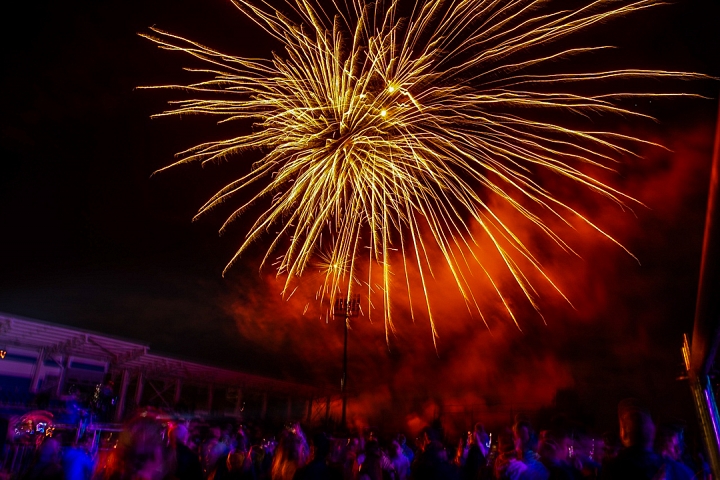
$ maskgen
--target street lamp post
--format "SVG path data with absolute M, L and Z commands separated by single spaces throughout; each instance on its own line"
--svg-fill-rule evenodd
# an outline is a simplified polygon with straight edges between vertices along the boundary
M 341 423 L 344 429 L 346 426 L 347 387 L 347 361 L 348 355 L 347 353 L 348 339 L 349 319 L 358 317 L 360 309 L 360 295 L 353 295 L 355 296 L 344 298 L 339 298 L 335 303 L 333 315 L 344 319 L 344 339 L 343 362 L 343 370 L 341 382 L 342 404 Z

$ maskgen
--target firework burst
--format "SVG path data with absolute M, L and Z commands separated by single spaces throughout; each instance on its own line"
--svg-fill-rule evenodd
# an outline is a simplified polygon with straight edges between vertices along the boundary
M 605 20 L 659 5 L 657 0 L 626 2 L 599 0 L 573 10 L 547 10 L 534 0 L 420 0 L 403 14 L 399 0 L 336 2 L 327 10 L 307 0 L 286 0 L 284 14 L 267 3 L 235 0 L 233 4 L 285 47 L 271 59 L 237 58 L 155 28 L 148 37 L 162 48 L 185 52 L 207 63 L 204 82 L 145 88 L 180 88 L 198 97 L 173 102 L 170 110 L 158 115 L 206 114 L 219 116 L 222 122 L 245 121 L 252 124 L 252 130 L 232 138 L 204 143 L 180 153 L 178 161 L 166 168 L 189 162 L 213 162 L 254 148 L 263 154 L 245 176 L 229 183 L 198 210 L 200 216 L 260 181 L 261 190 L 236 208 L 220 231 L 264 198 L 268 205 L 255 219 L 228 268 L 260 237 L 270 238 L 265 258 L 285 279 L 285 294 L 291 293 L 294 280 L 319 264 L 324 274 L 320 294 L 332 305 L 337 295 L 352 295 L 352 289 L 377 289 L 382 295 L 386 333 L 394 330 L 390 300 L 393 272 L 398 273 L 413 304 L 409 269 L 417 269 L 433 336 L 438 335 L 426 291 L 432 270 L 429 249 L 439 250 L 471 312 L 483 313 L 467 277 L 472 269 L 485 275 L 515 322 L 515 316 L 501 289 L 490 276 L 476 247 L 479 234 L 488 237 L 514 280 L 537 310 L 537 292 L 519 265 L 529 265 L 557 289 L 531 251 L 491 208 L 489 198 L 500 199 L 566 251 L 573 251 L 547 223 L 549 218 L 584 222 L 618 243 L 541 183 L 538 172 L 549 171 L 622 205 L 633 199 L 588 174 L 588 168 L 610 169 L 617 156 L 632 154 L 632 144 L 649 142 L 612 131 L 592 131 L 570 128 L 558 122 L 539 119 L 532 112 L 612 114 L 628 117 L 645 116 L 622 107 L 618 100 L 629 95 L 652 96 L 683 95 L 679 93 L 606 93 L 590 96 L 577 93 L 575 86 L 639 78 L 697 78 L 701 75 L 651 70 L 614 70 L 589 73 L 539 74 L 537 67 L 568 57 L 609 47 L 603 46 L 549 49 L 547 45 Z M 402 259 L 394 270 L 390 258 Z

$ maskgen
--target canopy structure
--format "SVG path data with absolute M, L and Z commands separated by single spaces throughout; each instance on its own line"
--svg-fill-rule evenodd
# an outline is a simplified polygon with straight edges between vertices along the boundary
M 0 312 L 0 349 L 7 353 L 0 362 L 0 384 L 25 385 L 28 396 L 44 392 L 58 398 L 66 394 L 71 385 L 94 385 L 105 383 L 112 386 L 117 400 L 114 412 L 115 420 L 120 420 L 130 407 L 150 405 L 171 409 L 194 410 L 209 414 L 252 415 L 264 418 L 268 414 L 287 420 L 321 421 L 330 415 L 330 405 L 339 398 L 339 392 L 270 378 L 152 353 L 146 344 L 99 333 L 40 321 Z

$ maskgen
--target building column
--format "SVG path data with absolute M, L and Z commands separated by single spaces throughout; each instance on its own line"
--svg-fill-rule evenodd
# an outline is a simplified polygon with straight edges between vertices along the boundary
M 45 358 L 45 349 L 41 348 L 38 354 L 36 362 L 33 368 L 32 373 L 30 388 L 30 393 L 37 393 L 39 386 L 40 375 L 43 369 Z
M 175 387 L 173 401 L 173 406 L 176 406 L 180 401 L 182 390 L 182 380 L 178 378 L 175 382 Z
M 234 413 L 235 416 L 239 416 L 242 410 L 242 389 L 238 387 L 236 390 L 237 390 L 237 395 Z
M 142 399 L 144 383 L 143 374 L 140 370 L 137 375 L 137 380 L 134 399 L 135 401 L 135 407 L 139 407 Z
M 263 393 L 262 398 L 262 403 L 261 407 L 260 418 L 264 420 L 267 412 L 267 393 Z
M 123 417 L 125 408 L 127 392 L 130 380 L 130 372 L 125 368 L 122 372 L 121 381 L 119 401 L 116 407 L 115 414 L 115 421 L 120 422 Z
M 60 397 L 63 393 L 64 386 L 66 379 L 67 374 L 67 370 L 69 367 L 69 355 L 64 355 L 60 364 L 61 370 L 56 391 L 56 396 Z

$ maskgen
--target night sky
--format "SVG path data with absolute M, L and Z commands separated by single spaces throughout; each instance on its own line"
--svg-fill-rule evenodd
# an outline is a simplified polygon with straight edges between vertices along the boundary
M 229 3 L 221 0 L 19 2 L 3 20 L 0 134 L 0 311 L 147 342 L 153 350 L 278 378 L 324 385 L 339 383 L 342 323 L 302 314 L 307 299 L 282 300 L 272 270 L 258 271 L 259 245 L 222 279 L 221 271 L 241 241 L 243 221 L 220 239 L 217 232 L 228 210 L 190 222 L 197 209 L 222 186 L 246 171 L 250 162 L 237 157 L 219 165 L 178 167 L 152 177 L 151 172 L 172 162 L 174 153 L 206 140 L 225 136 L 233 130 L 204 117 L 150 119 L 181 93 L 137 90 L 137 86 L 184 82 L 194 79 L 181 67 L 198 66 L 180 53 L 164 52 L 136 34 L 155 26 L 236 55 L 257 56 L 281 50 Z M 645 203 L 630 212 L 590 195 L 582 200 L 583 210 L 628 248 L 640 262 L 589 229 L 561 231 L 582 258 L 567 255 L 532 232 L 518 227 L 575 308 L 545 287 L 541 306 L 545 322 L 518 299 L 522 333 L 488 301 L 490 330 L 468 312 L 453 292 L 443 290 L 443 270 L 438 271 L 438 343 L 435 351 L 426 321 L 401 318 L 388 349 L 381 320 L 355 322 L 350 339 L 351 381 L 360 392 L 350 414 L 364 421 L 392 417 L 412 429 L 423 423 L 438 405 L 473 405 L 486 412 L 537 408 L 551 403 L 559 391 L 574 391 L 599 428 L 609 422 L 619 399 L 634 395 L 647 401 L 658 418 L 690 418 L 688 386 L 680 381 L 682 333 L 691 331 L 699 266 L 707 186 L 717 108 L 717 82 L 689 82 L 681 90 L 708 96 L 643 103 L 637 109 L 658 117 L 658 122 L 618 119 L 619 130 L 663 143 L 670 151 L 643 146 L 640 159 L 628 157 L 608 182 Z M 594 28 L 573 41 L 618 45 L 611 55 L 600 58 L 616 66 L 692 71 L 720 77 L 720 8 L 714 0 L 687 0 Z

